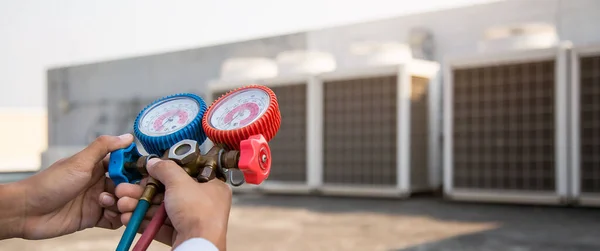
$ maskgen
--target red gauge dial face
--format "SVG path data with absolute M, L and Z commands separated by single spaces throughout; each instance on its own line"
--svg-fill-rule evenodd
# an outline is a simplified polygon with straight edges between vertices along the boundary
M 140 123 L 139 128 L 141 132 L 149 136 L 161 136 L 173 133 L 185 127 L 195 118 L 199 111 L 199 105 L 195 100 L 187 98 L 174 98 L 161 102 L 150 108 L 148 110 L 143 116 Z
M 215 107 L 214 111 L 209 115 L 210 124 L 215 128 L 221 130 L 231 130 L 244 127 L 251 124 L 263 115 L 269 106 L 270 98 L 266 91 L 259 89 L 246 89 L 232 94 L 218 103 Z

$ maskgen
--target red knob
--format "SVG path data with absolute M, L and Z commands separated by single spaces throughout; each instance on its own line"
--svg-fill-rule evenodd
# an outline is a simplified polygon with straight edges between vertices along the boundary
M 247 183 L 259 185 L 269 176 L 271 164 L 271 153 L 266 138 L 261 134 L 251 136 L 247 139 L 240 142 L 240 158 L 238 163 L 238 167 L 243 173 L 246 184 Z

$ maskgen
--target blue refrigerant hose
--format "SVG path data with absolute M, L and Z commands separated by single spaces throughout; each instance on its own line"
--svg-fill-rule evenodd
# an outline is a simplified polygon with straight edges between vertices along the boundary
M 150 205 L 149 201 L 143 200 L 139 200 L 139 201 L 126 228 L 118 245 L 116 251 L 129 251 L 131 245 L 143 220 L 146 213 Z

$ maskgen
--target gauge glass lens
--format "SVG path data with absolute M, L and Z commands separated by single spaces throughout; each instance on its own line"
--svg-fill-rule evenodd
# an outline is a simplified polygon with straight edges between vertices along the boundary
M 231 94 L 220 102 L 210 114 L 210 124 L 215 128 L 219 130 L 231 130 L 244 127 L 254 122 L 264 114 L 269 106 L 270 98 L 267 92 L 261 89 L 245 89 Z
M 150 108 L 148 110 L 142 117 L 139 126 L 141 132 L 149 136 L 161 136 L 173 133 L 183 128 L 193 121 L 199 111 L 199 106 L 198 102 L 192 99 L 183 97 L 177 97 L 165 100 L 156 104 Z

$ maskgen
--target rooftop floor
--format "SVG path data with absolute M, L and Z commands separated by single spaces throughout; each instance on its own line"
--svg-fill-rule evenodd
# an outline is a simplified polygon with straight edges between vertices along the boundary
M 447 202 L 437 198 L 419 197 L 405 200 L 364 199 L 320 197 L 236 195 L 231 214 L 228 241 L 228 250 L 252 251 L 257 250 L 331 250 L 434 251 L 505 251 L 509 250 L 534 251 L 600 250 L 600 209 L 480 204 Z M 0 250 L 93 250 L 114 250 L 124 228 L 115 231 L 94 229 L 55 239 L 39 241 L 10 240 L 0 241 Z M 150 250 L 170 250 L 166 246 L 156 243 Z

